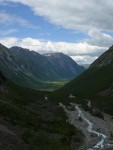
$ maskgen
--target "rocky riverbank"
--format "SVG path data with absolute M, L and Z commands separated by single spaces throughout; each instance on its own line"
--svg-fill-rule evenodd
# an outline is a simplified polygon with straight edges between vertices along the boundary
M 83 132 L 86 138 L 84 144 L 81 146 L 79 150 L 86 150 L 90 148 L 93 148 L 90 150 L 94 150 L 93 146 L 94 146 L 100 141 L 102 137 L 90 132 L 87 129 L 88 125 L 86 121 L 82 119 L 79 115 L 79 113 L 75 108 L 75 104 L 70 105 L 70 107 L 64 107 L 66 106 L 60 103 L 60 106 L 62 106 L 68 117 L 68 121 L 71 125 L 72 124 Z M 106 137 L 105 141 L 104 142 L 104 147 L 100 149 L 107 150 L 107 148 L 111 149 L 113 143 L 113 120 L 111 116 L 106 114 L 102 114 L 104 115 L 104 120 L 91 115 L 88 111 L 84 111 L 81 107 L 80 109 L 84 115 L 86 119 L 87 118 L 93 125 L 93 130 L 100 133 L 104 134 Z M 72 109 L 73 108 L 75 109 Z

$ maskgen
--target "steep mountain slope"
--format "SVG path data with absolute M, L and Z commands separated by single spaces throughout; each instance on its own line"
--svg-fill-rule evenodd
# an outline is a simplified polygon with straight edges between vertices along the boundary
M 60 85 L 61 87 L 61 83 L 57 83 L 53 81 L 59 81 L 63 83 L 64 81 L 69 80 L 76 76 L 85 69 L 80 66 L 77 66 L 75 62 L 71 60 L 73 63 L 72 65 L 70 61 L 66 62 L 65 63 L 65 58 L 61 56 L 60 55 L 60 59 L 63 61 L 60 63 L 59 62 L 56 69 L 56 64 L 52 63 L 55 61 L 50 61 L 47 57 L 39 54 L 39 53 L 18 47 L 13 47 L 9 49 L 4 46 L 0 44 L 0 67 L 1 69 L 8 78 L 14 81 L 19 84 L 24 86 L 33 88 L 37 89 L 54 89 L 59 87 Z M 70 66 L 71 66 L 74 71 L 72 71 L 68 70 Z M 77 70 L 73 68 L 76 67 L 80 68 L 81 69 Z M 64 63 L 64 67 L 63 68 L 61 63 Z M 56 62 L 58 61 L 56 60 L 55 60 Z M 64 56 L 67 57 L 69 56 Z M 65 64 L 67 63 L 68 65 Z
M 100 109 L 103 109 L 112 114 L 113 114 L 112 108 L 113 104 L 112 97 L 113 99 L 113 46 L 111 47 L 110 47 L 108 51 L 107 51 L 103 54 L 90 66 L 88 70 L 87 70 L 79 76 L 70 82 L 60 89 L 54 92 L 53 96 L 56 97 L 57 94 L 57 98 L 65 101 L 65 100 L 69 101 L 69 95 L 70 93 L 81 98 L 82 98 L 81 102 L 83 102 L 83 99 L 89 98 L 90 100 L 91 98 L 93 102 L 97 104 Z
M 31 71 L 34 75 L 40 79 L 48 80 L 52 81 L 57 80 L 67 80 L 71 79 L 76 76 L 78 75 L 85 70 L 84 68 L 80 66 L 68 56 L 61 53 L 56 53 L 41 55 L 39 53 L 18 47 L 13 47 L 9 49 L 12 51 L 10 52 L 12 52 L 18 56 L 22 59 L 23 67 L 26 68 Z M 23 65 L 26 64 L 26 66 Z
M 91 68 L 95 67 L 93 68 L 97 67 L 99 68 L 109 65 L 111 62 L 112 64 L 113 56 L 113 46 L 111 46 L 108 51 L 107 51 L 104 53 L 96 60 L 90 65 L 90 69 Z
M 51 65 L 45 57 L 34 51 L 29 51 L 28 49 L 24 49 L 20 47 L 13 47 L 9 49 L 11 50 L 10 51 L 18 57 L 20 58 L 20 62 L 22 66 L 24 69 L 25 70 L 29 71 L 30 72 L 37 77 L 39 78 L 37 79 L 48 80 L 54 80 L 58 78 L 56 73 L 55 75 L 53 71 L 52 73 L 51 67 L 52 67 Z
M 11 81 L 5 78 L 4 79 L 3 73 L 1 76 L 0 74 L 0 78 L 4 84 L 5 88 L 6 86 L 6 91 L 0 91 L 0 145 L 0 149 L 3 150 L 10 150 L 8 149 L 15 150 L 38 150 L 36 149 L 43 150 L 58 150 L 56 149 L 63 150 L 74 150 L 73 147 L 77 149 L 81 144 L 83 138 L 83 134 L 78 130 L 71 125 L 66 122 L 66 117 L 62 109 L 55 103 L 51 101 L 47 100 L 44 99 L 45 95 L 47 96 L 50 92 L 34 90 L 28 88 L 24 88 L 17 85 Z
M 79 76 L 70 82 L 60 89 L 61 91 L 68 90 L 68 92 L 72 92 L 72 93 L 77 95 L 78 94 L 83 94 L 83 96 L 92 96 L 96 94 L 104 89 L 108 88 L 112 85 L 113 81 L 113 45 L 110 49 L 103 54 L 90 66 L 88 70 L 87 70 Z
M 17 56 L 11 52 L 10 51 L 9 49 L 4 46 L 0 44 L 0 68 L 7 78 L 8 78 L 16 82 L 21 85 L 25 86 L 34 87 L 34 88 L 39 87 L 39 88 L 44 86 L 45 85 L 30 72 L 24 68 L 22 64 L 23 64 L 22 59 Z
M 50 53 L 43 55 L 47 58 L 54 68 L 55 72 L 58 72 L 60 75 L 62 79 L 63 79 L 67 78 L 72 79 L 72 78 L 77 76 L 85 70 L 82 66 L 78 65 L 75 61 L 68 56 L 62 53 L 57 53 L 57 52 L 55 53 Z

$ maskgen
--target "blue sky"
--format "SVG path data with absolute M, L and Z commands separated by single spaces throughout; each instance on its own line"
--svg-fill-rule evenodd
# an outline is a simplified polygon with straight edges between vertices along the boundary
M 112 14 L 113 6 L 113 2 L 110 0 L 107 2 L 104 0 L 100 0 L 97 4 L 96 0 L 91 0 L 93 1 L 87 0 L 86 1 L 80 0 L 72 0 L 70 3 L 65 0 L 33 0 L 0 0 L 0 42 L 6 46 L 9 47 L 17 45 L 23 47 L 31 49 L 29 50 L 34 50 L 40 53 L 57 52 L 62 52 L 70 56 L 76 61 L 81 64 L 86 64 L 92 62 L 110 46 L 112 45 L 113 41 L 113 25 L 112 27 L 113 19 Z
M 60 41 L 69 42 L 73 42 L 78 41 L 87 37 L 87 35 L 78 31 L 74 31 L 73 29 L 66 29 L 59 25 L 60 26 L 55 25 L 51 23 L 45 18 L 34 14 L 33 12 L 28 6 L 20 4 L 20 3 L 15 4 L 11 3 L 12 4 L 8 3 L 7 5 L 1 5 L 0 8 L 1 11 L 8 13 L 8 14 L 17 16 L 26 20 L 31 24 L 31 27 L 28 26 L 26 29 L 26 26 L 18 25 L 17 23 L 10 25 L 9 24 L 9 29 L 7 25 L 4 26 L 4 24 L 0 26 L 2 30 L 12 29 L 16 29 L 19 31 L 14 31 L 16 32 L 10 34 L 10 36 L 15 36 L 19 38 L 24 38 L 29 37 L 42 39 L 47 40 L 56 41 L 56 42 Z M 0 35 L 3 36 L 5 35 Z

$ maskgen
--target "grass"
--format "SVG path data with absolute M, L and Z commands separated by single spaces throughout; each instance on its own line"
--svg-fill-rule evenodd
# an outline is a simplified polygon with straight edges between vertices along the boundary
M 63 80 L 65 81 L 44 81 L 45 85 L 46 84 L 52 85 L 47 89 L 45 90 L 49 91 L 53 91 L 57 89 L 58 89 L 63 86 L 70 81 L 67 80 Z M 41 89 L 39 90 L 44 90 L 42 89 Z

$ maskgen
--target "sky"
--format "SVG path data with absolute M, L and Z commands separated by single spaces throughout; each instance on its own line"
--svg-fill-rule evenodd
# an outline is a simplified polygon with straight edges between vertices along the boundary
M 90 64 L 96 59 L 112 45 L 113 45 L 113 0 L 69 0 L 71 1 L 63 0 L 0 0 L 0 43 L 8 47 L 9 48 L 13 46 L 18 46 L 39 52 L 40 54 L 55 52 L 61 52 L 68 55 L 75 60 L 78 64 Z

